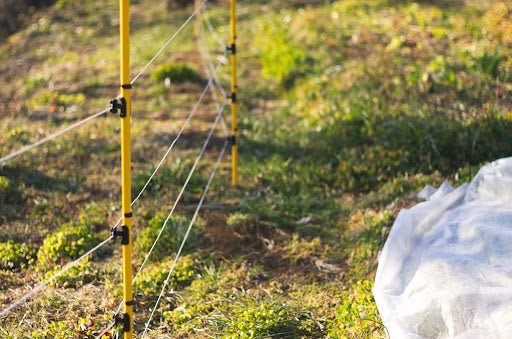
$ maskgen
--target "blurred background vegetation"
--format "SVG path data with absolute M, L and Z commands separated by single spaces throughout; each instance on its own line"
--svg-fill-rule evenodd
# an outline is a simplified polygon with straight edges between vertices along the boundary
M 48 6 L 55 2 L 55 0 L 0 0 L 0 37 L 4 38 L 13 33 L 25 22 L 29 20 L 30 15 L 34 13 L 39 8 Z
M 39 9 L 56 4 L 57 8 L 64 6 L 67 2 L 73 2 L 69 0 L 0 0 L 0 39 L 4 39 L 10 34 L 15 32 L 26 24 L 30 23 L 32 15 Z M 178 8 L 193 4 L 194 0 L 166 0 L 167 8 L 168 9 Z

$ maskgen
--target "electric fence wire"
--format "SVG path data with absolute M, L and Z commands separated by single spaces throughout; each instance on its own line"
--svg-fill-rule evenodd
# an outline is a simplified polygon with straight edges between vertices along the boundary
M 116 324 L 115 321 L 113 321 L 101 332 L 94 338 L 97 339 L 101 339 L 103 335 L 104 335 L 113 328 L 114 328 Z
M 219 121 L 222 117 L 222 114 L 227 103 L 226 101 L 219 109 L 216 118 L 204 143 L 201 150 L 194 163 L 185 182 L 180 191 L 172 207 L 159 232 L 146 256 L 133 279 L 132 284 L 133 285 L 137 279 L 140 273 L 147 262 L 154 249 L 167 225 L 167 224 L 174 212 L 193 174 L 209 143 L 215 129 Z M 121 309 L 124 299 L 123 299 L 116 310 L 114 317 L 118 315 Z
M 212 54 L 208 46 L 206 37 L 205 37 L 203 25 L 199 25 L 197 44 L 203 63 L 203 67 L 206 73 L 213 74 L 213 69 L 214 69 L 212 60 L 213 60 Z M 214 78 L 216 87 L 222 92 L 222 96 L 226 97 L 226 93 L 216 73 Z M 226 53 L 222 57 L 224 59 L 228 51 L 227 47 L 222 41 L 218 41 L 218 42 Z M 216 34 L 213 27 L 209 28 L 211 35 Z M 207 11 L 203 11 L 203 13 L 207 14 Z M 202 24 L 205 24 L 204 20 Z M 213 94 L 216 96 L 216 93 Z
M 199 30 L 198 44 L 198 48 L 201 57 L 203 69 L 205 73 L 210 75 L 214 73 L 214 68 L 212 60 L 212 55 L 210 51 L 204 43 L 206 40 L 203 33 L 202 29 Z M 226 97 L 226 94 L 218 77 L 215 73 L 214 80 L 214 85 L 212 88 L 212 95 L 216 104 L 219 105 L 219 100 L 217 92 L 218 89 L 220 91 L 223 97 Z M 222 56 L 224 58 L 227 53 Z
M 103 246 L 111 240 L 113 237 L 112 235 L 94 247 L 77 259 L 67 264 L 59 271 L 53 275 L 48 279 L 35 287 L 29 292 L 24 295 L 5 309 L 0 312 L 0 319 L 4 316 L 9 312 L 18 306 L 23 302 L 38 292 L 71 268 L 80 262 Z
M 219 88 L 221 92 L 225 94 L 217 75 L 218 70 L 223 63 L 222 59 L 213 71 L 211 66 L 210 70 L 212 74 L 202 94 L 185 123 L 152 174 L 135 199 L 131 202 L 131 207 L 137 202 L 147 187 L 154 177 L 188 124 L 200 103 L 213 82 L 215 82 L 214 87 Z M 22 303 L 45 287 L 61 275 L 93 253 L 113 239 L 113 235 L 106 239 L 74 261 L 69 263 L 51 277 L 31 290 L 30 292 L 24 295 L 4 310 L 0 312 L 0 318 L 4 316 Z M 181 196 L 191 177 L 199 160 L 202 156 L 217 124 L 221 119 L 224 132 L 227 136 L 227 131 L 222 114 L 227 102 L 225 102 L 218 110 L 218 114 L 212 128 L 187 180 L 174 204 L 171 212 L 165 222 L 163 227 L 143 263 L 135 276 L 134 281 L 138 276 L 160 237 Z M 4 157 L 0 158 L 0 164 L 58 137 L 63 134 L 68 132 L 108 112 L 110 108 L 92 115 L 32 144 L 27 146 Z M 226 141 L 207 184 L 180 248 L 164 285 L 164 290 L 179 257 L 204 200 L 228 143 Z M 155 55 L 133 79 L 129 84 L 134 84 L 137 79 L 144 74 L 147 69 L 201 9 L 208 0 L 203 0 L 196 9 Z M 226 47 L 215 32 L 208 16 L 207 15 L 205 22 L 212 35 L 221 47 Z M 116 325 L 112 323 L 97 337 L 98 339 Z M 116 223 L 114 227 L 118 226 L 122 219 L 122 216 Z M 161 298 L 162 291 L 155 306 L 155 310 Z M 154 309 L 148 323 L 151 321 L 154 312 Z M 147 326 L 143 335 L 144 336 L 147 330 Z M 218 100 L 215 100 L 218 108 Z M 227 49 L 223 56 L 225 57 Z
M 40 140 L 30 145 L 28 145 L 4 157 L 0 158 L 0 164 L 2 164 L 34 148 L 54 139 L 65 133 L 70 131 L 84 124 L 89 121 L 102 115 L 108 112 L 111 109 L 109 108 L 94 114 L 67 127 Z
M 200 53 L 204 70 L 208 74 L 214 74 L 214 86 L 211 87 L 211 91 L 214 102 L 217 109 L 220 107 L 220 101 L 218 93 L 217 95 L 217 90 L 220 91 L 222 97 L 227 99 L 226 93 L 217 75 L 214 71 L 214 66 L 212 60 L 212 55 L 210 50 L 207 45 L 206 38 L 204 34 L 204 30 L 202 26 L 199 26 L 199 29 L 197 43 L 198 49 Z M 228 136 L 228 132 L 224 117 L 222 118 L 221 123 L 222 128 L 226 137 Z M 227 46 L 220 42 L 223 47 L 224 47 L 225 53 L 222 57 L 225 57 L 227 53 Z M 213 26 L 212 31 L 214 32 Z
M 142 263 L 133 279 L 132 284 L 134 284 L 143 268 L 147 262 L 154 249 L 167 225 L 167 224 L 174 212 L 194 172 L 208 145 L 213 134 L 213 132 L 219 121 L 222 117 L 222 114 L 227 103 L 226 101 L 218 110 L 217 116 L 203 145 L 190 171 L 188 176 L 185 181 L 173 205 L 169 214 L 163 224 L 149 251 Z M 119 312 L 121 307 L 124 300 L 123 300 L 118 307 L 115 314 L 116 316 Z
M 188 227 L 186 234 L 185 234 L 175 258 L 163 286 L 158 298 L 147 322 L 145 325 L 145 328 L 141 338 L 144 338 L 149 328 L 149 326 L 160 301 L 175 267 L 176 263 L 179 258 L 192 228 L 205 199 L 217 170 L 220 163 L 220 161 L 223 156 L 228 145 L 228 140 L 226 140 L 215 164 L 205 188 Z
M 220 61 L 215 68 L 213 73 L 210 77 L 207 84 L 204 89 L 201 95 L 197 101 L 187 119 L 171 144 L 157 166 L 141 190 L 135 199 L 132 201 L 131 206 L 132 206 L 137 202 L 152 180 L 154 176 L 155 176 L 159 169 L 167 158 L 170 152 L 174 146 L 181 136 L 200 104 L 201 103 L 213 82 L 216 75 L 219 69 L 223 63 L 223 61 Z
M 135 82 L 147 69 L 156 59 L 163 51 L 176 37 L 183 29 L 194 17 L 201 9 L 208 0 L 203 0 L 201 3 L 188 18 L 180 27 L 171 37 L 161 48 L 155 55 L 143 68 L 134 78 L 130 83 L 132 86 Z
M 149 185 L 167 158 L 169 154 L 187 126 L 197 109 L 208 89 L 210 88 L 217 110 L 221 116 L 221 124 L 225 137 L 229 136 L 225 121 L 222 115 L 226 102 L 221 107 L 219 97 L 216 90 L 220 91 L 222 96 L 226 99 L 226 93 L 218 77 L 218 71 L 220 67 L 224 62 L 222 59 L 226 57 L 228 51 L 225 44 L 219 40 L 220 44 L 225 50 L 217 66 L 213 66 L 212 57 L 210 51 L 206 46 L 207 57 L 204 56 L 205 51 L 201 49 L 201 45 L 205 46 L 207 44 L 198 44 L 202 56 L 205 72 L 210 74 L 210 78 L 203 92 L 182 127 L 162 158 L 136 197 L 131 203 L 132 208 L 137 201 L 138 201 Z M 201 4 L 191 16 L 173 36 L 170 40 L 132 81 L 133 84 L 137 79 L 158 56 L 186 24 L 197 14 L 197 11 L 207 0 Z M 156 239 L 138 270 L 132 282 L 133 285 L 148 259 L 163 231 L 168 220 L 166 220 Z M 180 199 L 201 156 L 199 156 L 178 196 L 172 209 L 171 215 Z M 123 298 L 114 313 L 114 317 L 118 315 L 122 307 L 124 300 Z M 114 227 L 116 227 L 122 222 L 122 215 L 117 221 Z M 203 29 L 200 29 L 202 42 L 205 41 Z M 209 20 L 212 34 L 214 34 L 214 29 Z M 206 64 L 205 60 L 209 61 Z
M 193 108 L 189 114 L 185 122 L 176 136 L 168 148 L 166 152 L 140 191 L 136 197 L 131 203 L 132 208 L 137 201 L 138 201 L 149 185 L 158 171 L 165 161 L 178 140 L 179 140 L 182 134 L 195 113 L 199 105 L 202 101 L 208 89 L 212 84 L 220 66 L 224 63 L 221 60 L 214 69 L 206 86 L 203 92 Z M 117 221 L 114 227 L 116 227 L 120 224 L 122 220 L 122 215 Z M 225 52 L 224 56 L 227 54 Z
M 220 67 L 224 63 L 221 60 L 217 65 L 212 73 L 206 86 L 198 100 L 177 135 L 156 167 L 135 199 L 131 202 L 131 207 L 137 202 L 167 158 L 169 154 L 187 126 L 206 94 L 208 90 L 212 85 L 215 77 Z M 176 205 L 179 201 L 196 167 L 198 162 L 202 155 L 211 136 L 213 128 L 211 129 L 210 134 L 201 151 L 200 154 L 192 168 L 187 179 L 178 196 L 172 209 L 173 212 L 176 207 Z M 162 233 L 168 220 L 167 218 L 163 227 L 160 231 L 154 243 L 134 278 L 132 284 L 134 283 L 154 248 L 155 245 Z M 222 117 L 222 113 L 227 103 L 224 103 L 218 110 L 217 116 Z M 116 316 L 118 315 L 124 301 L 123 299 L 114 314 Z M 120 224 L 122 217 L 120 217 L 116 223 L 115 227 Z
M 175 201 L 169 214 L 163 224 L 153 244 L 143 262 L 137 272 L 133 280 L 134 281 L 137 279 L 142 269 L 146 263 L 159 240 L 168 223 L 178 204 L 192 176 L 210 141 L 216 126 L 221 118 L 225 107 L 227 103 L 226 101 L 219 110 L 215 120 L 205 141 L 190 171 L 188 176 L 177 197 Z
M 217 34 L 211 21 L 207 11 L 203 9 L 202 12 L 203 15 L 204 13 L 204 22 L 211 34 L 214 39 L 220 46 L 220 47 L 224 49 L 227 48 L 227 45 L 223 43 L 222 39 Z

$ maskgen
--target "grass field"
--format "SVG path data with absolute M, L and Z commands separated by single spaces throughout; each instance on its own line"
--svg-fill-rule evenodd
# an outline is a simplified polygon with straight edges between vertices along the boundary
M 238 34 L 240 135 L 240 187 L 231 188 L 230 154 L 223 159 L 202 210 L 150 327 L 150 338 L 177 337 L 379 338 L 387 336 L 371 293 L 379 252 L 398 212 L 418 202 L 414 195 L 426 184 L 437 185 L 447 179 L 454 187 L 469 180 L 483 163 L 512 154 L 512 118 L 510 96 L 512 89 L 512 6 L 506 2 L 448 1 L 268 1 L 240 1 Z M 0 166 L 0 301 L 3 309 L 60 268 L 109 236 L 110 230 L 120 215 L 119 117 L 109 114 Z M 32 24 L 0 43 L 0 156 L 5 155 L 104 108 L 118 93 L 118 2 L 111 0 L 83 1 L 59 0 L 55 6 L 31 15 Z M 103 248 L 0 320 L 0 338 L 94 338 L 108 324 L 122 298 L 121 247 L 118 241 Z M 138 193 L 181 127 L 208 80 L 191 24 L 134 85 L 132 106 L 133 196 Z M 141 264 L 189 173 L 216 114 L 215 98 L 208 94 L 159 173 L 134 207 L 134 270 Z M 222 129 L 218 128 L 162 238 L 135 285 L 135 336 L 140 336 L 224 141 Z M 188 16 L 192 8 L 167 11 L 162 1 L 132 0 L 132 78 L 144 66 Z M 226 44 L 229 36 L 229 2 L 220 0 L 206 5 L 212 24 Z M 215 64 L 224 52 L 206 32 Z M 219 67 L 220 82 L 229 89 L 229 64 Z M 229 109 L 224 113 L 229 126 Z

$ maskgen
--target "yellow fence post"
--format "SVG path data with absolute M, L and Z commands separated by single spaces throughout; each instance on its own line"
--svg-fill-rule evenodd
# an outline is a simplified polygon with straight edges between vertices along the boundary
M 125 303 L 124 306 L 124 338 L 129 339 L 133 338 L 133 313 L 132 278 L 132 221 L 131 198 L 131 156 L 130 133 L 130 101 L 130 41 L 129 0 L 120 0 L 120 57 L 121 61 L 120 66 L 121 94 L 121 156 L 122 196 L 123 230 L 124 234 L 123 239 L 123 294 Z
M 236 0 L 231 0 L 230 5 L 230 24 L 231 30 L 230 39 L 231 45 L 229 49 L 231 53 L 231 101 L 232 123 L 232 183 L 235 188 L 238 184 L 238 142 L 237 119 L 237 87 L 236 64 Z

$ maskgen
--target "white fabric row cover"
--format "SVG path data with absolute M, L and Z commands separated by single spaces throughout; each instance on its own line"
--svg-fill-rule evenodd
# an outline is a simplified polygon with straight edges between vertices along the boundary
M 418 196 L 427 200 L 400 212 L 393 226 L 380 256 L 373 293 L 382 319 L 392 338 L 512 338 L 512 158 L 505 158 L 493 162 L 481 168 L 470 184 L 466 183 L 455 189 L 445 182 L 437 189 L 427 185 Z

